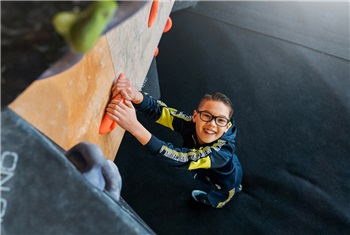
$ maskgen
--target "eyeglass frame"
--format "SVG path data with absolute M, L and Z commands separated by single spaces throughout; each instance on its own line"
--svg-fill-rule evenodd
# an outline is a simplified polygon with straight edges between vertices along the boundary
M 210 122 L 214 119 L 215 124 L 218 126 L 222 127 L 226 127 L 230 122 L 231 121 L 227 118 L 223 116 L 215 116 L 213 115 L 209 112 L 204 110 L 202 111 L 196 110 L 197 113 L 198 111 L 200 119 L 205 122 Z M 217 123 L 217 118 L 223 118 L 228 122 L 223 126 Z M 202 119 L 202 113 L 204 112 L 210 115 L 211 116 L 210 120 L 206 121 Z

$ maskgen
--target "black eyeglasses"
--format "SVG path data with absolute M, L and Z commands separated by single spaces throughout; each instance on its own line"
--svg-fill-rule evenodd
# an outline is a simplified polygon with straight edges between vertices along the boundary
M 209 122 L 213 120 L 211 119 L 214 119 L 216 124 L 221 127 L 224 127 L 231 121 L 225 117 L 221 116 L 215 116 L 206 111 L 202 111 L 196 110 L 200 115 L 200 119 L 205 122 Z

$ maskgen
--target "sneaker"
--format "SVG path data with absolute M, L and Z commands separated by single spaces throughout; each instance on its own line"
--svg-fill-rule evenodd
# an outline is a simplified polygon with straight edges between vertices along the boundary
M 203 191 L 199 190 L 193 190 L 192 192 L 192 196 L 194 199 L 196 201 L 203 204 L 207 205 L 212 206 L 210 202 L 209 201 L 207 193 Z

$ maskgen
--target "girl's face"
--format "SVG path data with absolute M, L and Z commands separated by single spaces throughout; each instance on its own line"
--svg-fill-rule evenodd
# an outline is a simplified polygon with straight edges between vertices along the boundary
M 196 129 L 197 141 L 199 145 L 207 144 L 212 142 L 220 138 L 229 128 L 229 124 L 223 127 L 217 125 L 214 118 L 208 122 L 203 121 L 200 117 L 200 113 L 195 110 L 193 117 L 193 121 L 196 125 Z M 230 108 L 223 103 L 218 101 L 208 100 L 202 106 L 198 108 L 198 111 L 205 111 L 210 114 L 216 117 L 223 117 L 227 119 L 229 118 Z

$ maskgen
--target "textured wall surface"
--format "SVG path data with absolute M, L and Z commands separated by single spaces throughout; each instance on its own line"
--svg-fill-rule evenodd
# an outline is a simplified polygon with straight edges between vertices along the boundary
M 13 102 L 8 106 L 14 111 L 63 148 L 67 150 L 79 142 L 85 141 L 97 144 L 101 147 L 106 157 L 110 159 L 114 159 L 125 131 L 118 127 L 106 135 L 99 135 L 98 130 L 110 97 L 110 90 L 115 79 L 122 72 L 133 81 L 137 87 L 141 88 L 161 37 L 167 19 L 171 11 L 173 2 L 168 2 L 160 2 L 157 16 L 153 25 L 149 29 L 147 24 L 152 2 L 148 2 L 143 8 L 127 20 L 101 37 L 99 41 L 92 50 L 87 53 L 80 62 L 63 73 L 44 79 L 35 81 Z

